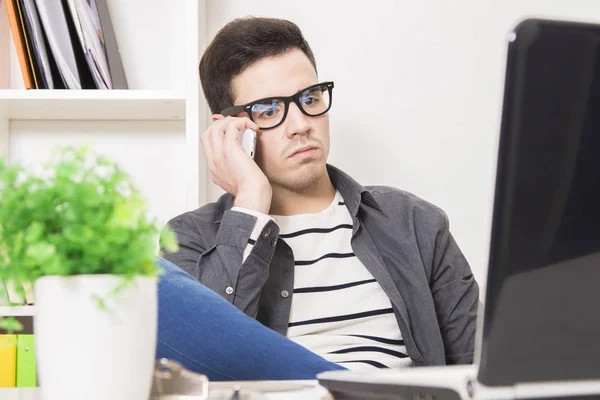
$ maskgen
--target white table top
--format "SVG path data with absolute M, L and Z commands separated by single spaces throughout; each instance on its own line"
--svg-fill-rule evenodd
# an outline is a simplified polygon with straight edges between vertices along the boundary
M 260 391 L 267 400 L 328 400 L 332 399 L 327 390 L 320 386 L 316 380 L 305 380 L 303 381 L 254 381 L 232 382 L 211 382 L 211 388 L 218 389 L 228 389 L 238 385 L 241 391 L 246 390 Z M 38 392 L 38 388 L 0 388 L 0 399 L 5 400 L 39 400 Z

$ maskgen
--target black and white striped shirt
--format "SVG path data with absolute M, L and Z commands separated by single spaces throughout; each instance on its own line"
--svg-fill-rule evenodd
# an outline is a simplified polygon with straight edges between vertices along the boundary
M 280 237 L 291 247 L 295 260 L 294 287 L 288 333 L 288 338 L 329 360 L 352 370 L 360 371 L 378 368 L 397 368 L 411 365 L 390 301 L 371 273 L 353 253 L 350 242 L 352 234 L 352 218 L 338 191 L 329 207 L 319 213 L 288 216 L 271 216 L 280 227 Z M 268 220 L 261 218 L 254 229 L 253 236 L 257 236 Z M 245 253 L 246 257 L 252 249 L 250 244 Z

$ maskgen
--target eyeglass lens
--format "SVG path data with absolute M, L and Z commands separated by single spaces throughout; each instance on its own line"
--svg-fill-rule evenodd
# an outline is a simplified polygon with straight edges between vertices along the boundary
M 272 127 L 279 124 L 284 119 L 286 103 L 281 99 L 271 99 L 266 101 L 254 104 L 251 109 L 252 119 L 260 128 L 264 129 Z M 300 94 L 299 99 L 300 105 L 306 114 L 311 115 L 318 115 L 323 113 L 329 108 L 331 100 L 330 92 L 326 86 L 324 85 L 310 88 Z

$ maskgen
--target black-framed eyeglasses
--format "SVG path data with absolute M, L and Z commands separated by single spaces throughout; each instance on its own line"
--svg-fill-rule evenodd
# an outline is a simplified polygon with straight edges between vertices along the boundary
M 288 113 L 290 103 L 294 102 L 304 115 L 315 117 L 322 115 L 328 112 L 331 107 L 332 101 L 333 82 L 323 82 L 308 87 L 299 91 L 294 95 L 286 97 L 272 97 L 260 99 L 243 105 L 229 107 L 220 112 L 224 116 L 234 116 L 242 112 L 246 112 L 251 120 L 257 124 L 261 130 L 273 129 L 283 123 Z

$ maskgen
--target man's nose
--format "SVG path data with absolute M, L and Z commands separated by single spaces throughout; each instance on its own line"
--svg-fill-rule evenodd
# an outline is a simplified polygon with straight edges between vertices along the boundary
M 299 134 L 304 135 L 308 133 L 310 129 L 310 125 L 308 119 L 309 117 L 304 114 L 295 103 L 291 103 L 289 107 L 288 114 L 286 118 L 286 134 L 290 139 L 294 136 Z

